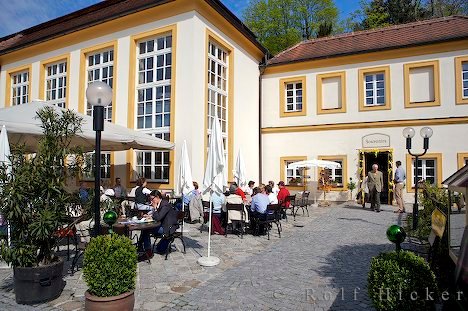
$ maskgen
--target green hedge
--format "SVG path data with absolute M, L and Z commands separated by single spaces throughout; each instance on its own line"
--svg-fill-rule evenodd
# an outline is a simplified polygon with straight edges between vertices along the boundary
M 400 251 L 399 253 L 395 252 L 382 253 L 371 260 L 371 265 L 368 277 L 368 293 L 376 310 L 396 310 L 400 311 L 409 310 L 413 311 L 420 310 L 433 310 L 438 297 L 437 287 L 434 273 L 430 269 L 428 265 L 423 258 L 418 256 L 411 252 L 405 251 Z M 429 298 L 433 297 L 434 301 Z
M 90 293 L 96 296 L 103 297 L 107 297 L 116 296 L 129 291 L 134 290 L 136 281 L 137 259 L 137 252 L 135 247 L 129 238 L 115 234 L 110 235 L 105 235 L 92 238 L 84 253 L 84 263 L 83 274 Z

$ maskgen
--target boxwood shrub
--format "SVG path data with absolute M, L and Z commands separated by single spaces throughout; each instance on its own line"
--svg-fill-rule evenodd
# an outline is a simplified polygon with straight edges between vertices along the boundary
M 376 257 L 372 258 L 370 269 L 368 276 L 368 293 L 376 310 L 396 310 L 400 311 L 409 310 L 413 311 L 418 310 L 433 310 L 437 301 L 438 297 L 437 287 L 434 273 L 431 271 L 429 266 L 423 258 L 408 251 L 401 251 L 398 253 L 394 251 L 387 253 L 382 253 Z
M 101 297 L 107 297 L 116 296 L 135 289 L 137 264 L 137 252 L 135 247 L 129 238 L 115 234 L 110 235 L 104 235 L 92 238 L 84 253 L 83 272 L 85 281 L 88 286 L 88 291 L 93 295 Z

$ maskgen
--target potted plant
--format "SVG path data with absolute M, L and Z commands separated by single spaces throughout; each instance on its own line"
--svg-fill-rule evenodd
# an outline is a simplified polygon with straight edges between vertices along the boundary
M 350 199 L 351 201 L 353 197 L 352 193 L 355 188 L 356 190 L 356 184 L 353 180 L 351 176 L 350 178 L 350 181 L 348 182 L 347 187 L 350 192 Z
M 54 253 L 57 238 L 54 234 L 68 222 L 67 207 L 73 200 L 73 195 L 65 190 L 65 185 L 67 178 L 75 176 L 80 167 L 78 159 L 82 153 L 80 149 L 71 146 L 71 142 L 74 137 L 81 129 L 81 118 L 76 114 L 70 111 L 65 111 L 61 114 L 57 113 L 52 107 L 46 107 L 38 111 L 37 117 L 42 123 L 43 135 L 39 140 L 37 152 L 33 154 L 28 154 L 24 146 L 12 146 L 11 165 L 11 174 L 4 169 L 0 168 L 0 182 L 1 186 L 0 205 L 0 211 L 8 221 L 11 228 L 11 246 L 4 241 L 1 246 L 1 256 L 4 261 L 13 266 L 15 295 L 17 303 L 26 304 L 34 304 L 54 299 L 60 296 L 64 283 L 62 278 L 63 260 Z M 78 157 L 70 157 L 71 153 Z
M 135 301 L 134 292 L 136 282 L 137 258 L 137 251 L 131 240 L 127 237 L 115 234 L 110 234 L 92 238 L 84 253 L 83 270 L 84 280 L 88 286 L 88 290 L 85 294 L 85 309 L 89 311 L 116 310 L 126 311 L 127 310 L 133 310 Z

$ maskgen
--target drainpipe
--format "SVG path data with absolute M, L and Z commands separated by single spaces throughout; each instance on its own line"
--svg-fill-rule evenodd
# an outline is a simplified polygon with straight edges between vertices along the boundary
M 269 55 L 265 55 L 263 62 L 259 65 L 259 73 L 260 71 L 259 78 L 259 103 L 258 101 L 259 109 L 259 118 L 258 122 L 259 126 L 259 175 L 259 183 L 262 183 L 263 176 L 262 175 L 262 164 L 263 166 L 262 156 L 263 152 L 262 151 L 262 75 L 263 75 L 266 68 L 266 63 Z

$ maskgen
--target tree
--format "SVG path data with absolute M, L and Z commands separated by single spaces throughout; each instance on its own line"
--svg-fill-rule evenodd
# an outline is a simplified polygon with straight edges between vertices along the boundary
M 432 17 L 439 17 L 455 15 L 459 14 L 464 15 L 468 15 L 468 1 L 464 0 L 429 0 L 427 5 Z
M 332 28 L 336 23 L 338 12 L 333 0 L 250 0 L 249 4 L 245 10 L 243 16 L 246 25 L 257 35 L 258 39 L 272 54 L 276 54 L 281 51 L 299 42 L 303 39 L 309 39 L 315 37 L 318 33 L 319 25 L 324 22 L 328 22 L 332 24 Z
M 318 38 L 330 36 L 332 33 L 333 29 L 333 25 L 331 22 L 325 21 L 320 24 L 318 28 L 316 37 Z

